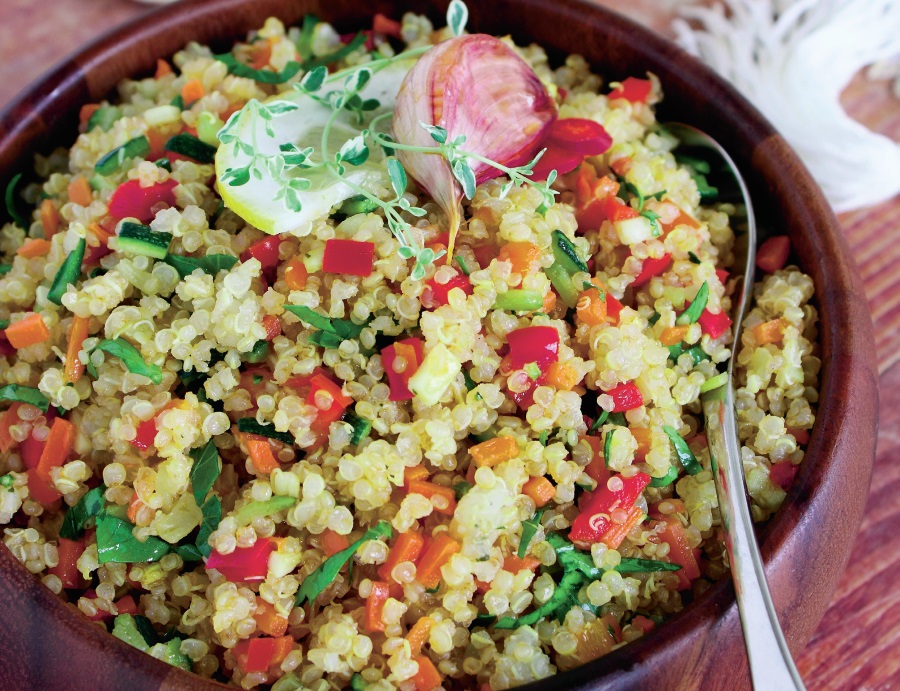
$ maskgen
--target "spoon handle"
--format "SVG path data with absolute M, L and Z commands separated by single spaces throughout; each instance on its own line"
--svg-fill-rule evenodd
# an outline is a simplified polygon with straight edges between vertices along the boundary
M 783 636 L 770 595 L 749 512 L 738 446 L 734 436 L 726 434 L 725 430 L 736 429 L 731 386 L 721 388 L 722 398 L 708 397 L 704 402 L 713 471 L 718 475 L 717 487 L 720 512 L 729 537 L 726 541 L 726 548 L 734 578 L 735 589 L 744 635 L 753 685 L 758 691 L 803 690 L 804 686 Z

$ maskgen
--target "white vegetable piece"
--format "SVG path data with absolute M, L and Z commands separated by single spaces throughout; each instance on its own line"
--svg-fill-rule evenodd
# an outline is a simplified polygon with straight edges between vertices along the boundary
M 462 368 L 461 362 L 442 344 L 437 344 L 425 357 L 422 364 L 413 376 L 409 379 L 408 387 L 420 401 L 429 406 L 436 405 L 444 394 Z
M 643 216 L 637 216 L 637 217 L 619 220 L 614 222 L 615 229 L 620 242 L 626 245 L 649 241 L 653 236 L 653 227 L 649 219 Z

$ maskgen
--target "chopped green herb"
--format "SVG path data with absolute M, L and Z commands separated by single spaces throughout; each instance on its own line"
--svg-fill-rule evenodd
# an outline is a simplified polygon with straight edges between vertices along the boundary
M 217 60 L 225 64 L 229 73 L 239 77 L 252 79 L 258 82 L 268 84 L 282 84 L 295 76 L 303 68 L 302 64 L 296 61 L 289 61 L 281 71 L 263 70 L 255 69 L 246 64 L 241 62 L 231 53 L 227 53 L 212 56 Z
M 180 110 L 185 110 L 185 103 L 183 98 L 180 93 L 170 100 L 170 105 L 174 106 Z
M 627 426 L 627 420 L 623 412 L 616 412 L 614 413 L 610 413 L 608 418 L 608 422 L 615 425 L 620 426 Z
M 677 317 L 676 321 L 676 325 L 685 325 L 694 324 L 699 318 L 703 312 L 707 304 L 709 295 L 709 287 L 707 281 L 704 281 L 699 290 L 695 298 L 684 312 Z
M 457 255 L 453 258 L 459 266 L 462 273 L 467 276 L 471 275 L 471 270 L 467 266 L 465 261 L 462 255 Z
M 326 317 L 317 313 L 308 307 L 295 305 L 285 305 L 284 308 L 297 316 L 305 323 L 321 331 L 310 335 L 310 341 L 325 348 L 337 348 L 342 341 L 358 338 L 365 326 L 356 324 L 349 320 Z
M 678 433 L 675 429 L 668 425 L 664 425 L 663 430 L 671 440 L 678 459 L 688 474 L 695 475 L 702 471 L 702 467 L 685 441 Z
M 689 259 L 691 263 L 698 265 L 702 264 L 702 262 L 699 258 L 694 252 L 690 251 L 689 250 L 688 255 Z
M 542 373 L 539 367 L 536 362 L 527 363 L 524 367 L 524 370 L 529 377 L 533 380 L 536 381 L 540 378 Z
M 350 683 L 351 691 L 365 691 L 368 685 L 363 678 L 359 673 L 354 673 L 351 679 Z
M 458 501 L 474 486 L 470 483 L 465 481 L 461 481 L 451 486 L 454 491 L 456 500 Z
M 648 319 L 648 324 L 649 326 L 653 326 L 657 323 L 661 316 L 658 312 L 654 311 L 653 315 Z
M 632 558 L 622 558 L 620 562 L 613 570 L 623 573 L 651 572 L 668 571 L 677 571 L 681 569 L 679 565 L 671 563 L 655 560 Z
M 709 360 L 710 356 L 704 351 L 700 345 L 696 345 L 692 347 L 685 349 L 683 344 L 677 344 L 668 347 L 670 359 L 677 361 L 681 355 L 686 353 L 690 355 L 694 365 L 696 365 L 705 360 Z
M 302 66 L 304 70 L 310 71 L 317 67 L 330 65 L 344 59 L 365 45 L 368 38 L 363 32 L 359 32 L 345 45 L 331 53 L 320 57 L 311 57 L 303 62 Z
M 172 172 L 172 168 L 170 160 L 167 158 L 160 158 L 154 162 L 157 167 L 167 170 L 168 172 Z
M 464 381 L 467 391 L 471 391 L 475 389 L 477 385 L 472 378 L 468 370 L 464 369 L 462 370 Z
M 163 260 L 166 263 L 174 267 L 183 279 L 192 273 L 197 269 L 201 270 L 205 273 L 215 276 L 221 271 L 225 271 L 229 270 L 238 262 L 238 258 L 229 255 L 221 254 L 213 254 L 198 258 L 183 256 L 179 255 L 167 254 Z
M 263 339 L 256 342 L 256 343 L 251 350 L 243 355 L 243 361 L 248 363 L 255 364 L 265 361 L 269 354 L 270 348 L 268 341 Z
M 170 545 L 158 537 L 150 536 L 142 543 L 132 534 L 133 524 L 106 511 L 102 511 L 97 517 L 96 532 L 96 539 L 98 551 L 98 560 L 100 564 L 111 562 L 124 563 L 150 562 L 157 561 L 170 551 Z
M 218 496 L 212 494 L 201 507 L 202 521 L 196 542 L 197 547 L 203 555 L 208 557 L 211 552 L 211 548 L 208 542 L 210 536 L 218 527 L 221 520 L 222 512 L 221 501 Z
M 4 275 L 8 273 L 12 270 L 13 266 L 10 264 L 0 264 L 0 275 Z
M 368 420 L 357 415 L 352 411 L 348 411 L 344 417 L 344 421 L 352 426 L 352 430 L 351 434 L 350 443 L 354 445 L 359 445 L 363 440 L 369 436 L 372 428 L 372 423 Z
M 292 434 L 285 432 L 278 432 L 273 424 L 261 424 L 251 417 L 244 417 L 237 420 L 238 431 L 263 436 L 281 441 L 292 446 L 295 441 Z
M 15 200 L 15 189 L 22 177 L 21 173 L 14 175 L 7 186 L 5 192 L 5 202 L 7 213 L 16 225 L 27 231 L 30 225 L 22 215 L 17 210 Z
M 546 509 L 541 509 L 536 512 L 532 518 L 523 521 L 522 531 L 516 556 L 523 560 L 528 551 L 529 546 L 541 524 L 541 518 Z
M 101 485 L 88 491 L 76 504 L 67 510 L 59 531 L 60 537 L 72 540 L 78 540 L 84 532 L 88 521 L 99 515 L 104 505 L 105 486 Z
M 651 225 L 653 237 L 658 237 L 661 235 L 662 231 L 659 221 L 660 215 L 652 210 L 646 209 L 640 210 L 640 215 L 648 219 Z
M 15 480 L 11 473 L 8 473 L 0 477 L 0 486 L 1 486 L 11 491 L 14 484 Z
M 257 375 L 253 375 L 252 380 L 254 385 L 257 385 L 263 382 L 263 378 L 264 379 L 262 375 L 256 374 Z
M 548 430 L 543 430 L 540 435 L 539 438 L 539 442 L 540 442 L 542 446 L 546 447 L 547 446 L 548 438 L 549 435 Z
M 190 455 L 193 460 L 193 464 L 190 471 L 190 478 L 194 496 L 197 506 L 201 506 L 216 480 L 221 472 L 221 459 L 214 443 L 211 439 L 204 447 L 191 450 Z
M 122 338 L 104 339 L 97 344 L 94 350 L 100 350 L 120 359 L 129 372 L 147 377 L 157 386 L 162 382 L 162 370 L 160 366 L 146 363 L 137 349 L 127 341 Z M 92 363 L 88 363 L 87 368 L 92 377 L 98 379 L 98 374 L 95 367 Z
M 0 401 L 8 401 L 26 403 L 37 407 L 46 413 L 49 407 L 49 401 L 39 389 L 32 387 L 23 386 L 18 384 L 8 384 L 0 388 Z
M 362 195 L 358 195 L 344 201 L 339 208 L 337 213 L 347 216 L 356 215 L 362 213 L 369 213 L 373 212 L 379 208 L 378 204 L 374 201 Z
M 121 118 L 122 113 L 120 108 L 112 106 L 104 106 L 96 109 L 89 118 L 86 125 L 86 131 L 89 132 L 98 127 L 104 131 L 109 131 L 117 120 Z
M 613 436 L 615 429 L 610 429 L 605 436 L 603 453 L 604 455 L 604 461 L 607 468 L 609 468 L 609 464 L 612 446 Z
M 74 285 L 81 273 L 81 268 L 86 249 L 86 242 L 85 238 L 80 238 L 74 251 L 67 255 L 55 276 L 48 293 L 47 298 L 56 305 L 62 305 L 61 300 L 69 285 Z
M 606 421 L 609 417 L 610 414 L 609 411 L 603 410 L 591 426 L 588 431 L 588 433 L 592 433 L 599 429 Z
M 393 534 L 393 529 L 388 521 L 380 521 L 371 528 L 358 540 L 345 549 L 331 556 L 303 580 L 297 592 L 294 603 L 299 606 L 306 602 L 313 602 L 318 596 L 334 579 L 345 564 L 350 561 L 358 548 L 364 543 L 370 540 L 381 540 L 385 541 L 391 538 Z
M 10 319 L 0 319 L 0 330 L 4 330 L 9 327 L 10 323 Z
M 197 137 L 188 133 L 179 133 L 170 138 L 165 145 L 164 149 L 187 157 L 202 164 L 212 164 L 215 160 L 216 148 L 204 142 Z
M 125 161 L 139 157 L 146 157 L 151 151 L 149 139 L 145 136 L 141 135 L 110 151 L 101 157 L 95 164 L 94 169 L 97 173 L 104 176 L 108 176 L 119 170 Z

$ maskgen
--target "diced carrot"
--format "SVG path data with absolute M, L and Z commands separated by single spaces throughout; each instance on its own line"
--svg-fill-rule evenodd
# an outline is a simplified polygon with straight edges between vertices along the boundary
M 434 510 L 445 515 L 453 515 L 457 505 L 455 495 L 455 491 L 451 488 L 424 481 L 415 480 L 408 482 L 408 492 L 411 494 L 420 494 L 432 500 L 434 506 Z M 437 503 L 433 502 L 434 498 L 440 498 Z M 439 506 L 445 502 L 441 500 L 446 500 L 446 506 Z
M 39 475 L 35 467 L 26 471 L 28 479 L 27 484 L 30 496 L 36 501 L 45 507 L 60 499 L 62 495 L 49 480 L 46 480 Z
M 181 93 L 182 99 L 186 107 L 203 97 L 205 94 L 205 89 L 201 80 L 199 79 L 190 79 L 182 86 Z
M 10 325 L 5 331 L 6 336 L 12 346 L 17 349 L 24 348 L 39 343 L 47 341 L 50 337 L 49 331 L 40 314 L 32 313 L 26 317 Z
M 420 655 L 414 659 L 419 664 L 419 669 L 416 675 L 412 678 L 416 691 L 431 691 L 442 684 L 443 678 L 429 658 Z
M 651 518 L 657 519 L 664 515 L 673 514 L 686 514 L 686 507 L 681 499 L 673 498 L 668 498 L 649 506 L 649 514 Z M 660 511 L 660 505 L 666 502 L 669 506 L 666 514 Z
M 58 577 L 62 583 L 62 587 L 68 589 L 78 587 L 80 575 L 77 568 L 77 561 L 85 549 L 84 539 L 75 541 L 64 538 L 59 538 L 57 549 L 58 557 L 58 561 L 57 565 L 48 569 L 49 573 Z
M 289 290 L 293 291 L 305 289 L 308 278 L 308 271 L 304 263 L 299 258 L 295 257 L 289 260 L 285 268 L 284 278 Z
M 44 256 L 50 252 L 51 244 L 48 240 L 41 238 L 29 238 L 17 249 L 16 254 L 27 259 Z
M 688 325 L 680 325 L 671 327 L 664 328 L 660 335 L 659 340 L 660 343 L 665 346 L 671 346 L 682 342 L 688 330 Z
M 554 290 L 551 289 L 545 294 L 541 309 L 545 314 L 549 314 L 555 309 L 557 301 L 557 296 Z
M 504 557 L 503 569 L 512 573 L 516 574 L 523 570 L 535 571 L 541 564 L 540 560 L 532 555 L 528 555 L 524 558 L 520 558 L 515 554 L 511 554 Z
M 410 654 L 413 658 L 419 656 L 423 646 L 427 641 L 435 621 L 427 615 L 419 618 L 409 631 L 405 637 L 410 646 Z
M 629 157 L 622 157 L 610 162 L 610 167 L 615 173 L 621 177 L 624 177 L 632 167 L 633 163 L 632 159 Z
M 582 378 L 574 368 L 566 364 L 557 361 L 550 364 L 547 370 L 545 380 L 548 385 L 552 386 L 561 391 L 571 391 Z
M 497 437 L 478 444 L 470 448 L 469 451 L 475 464 L 480 467 L 493 467 L 505 461 L 515 458 L 519 454 L 518 444 L 514 438 L 510 436 Z
M 277 613 L 274 605 L 264 600 L 260 597 L 256 598 L 257 607 L 253 616 L 257 624 L 257 628 L 263 633 L 272 636 L 283 636 L 287 630 L 288 624 L 287 618 Z
M 270 38 L 263 41 L 257 41 L 253 46 L 254 49 L 250 66 L 254 69 L 259 70 L 270 64 L 272 49 L 272 42 Z
M 432 539 L 417 565 L 417 580 L 428 589 L 436 588 L 441 579 L 441 567 L 448 562 L 452 555 L 460 551 L 462 545 L 445 532 L 443 532 Z
M 640 630 L 645 634 L 649 633 L 655 626 L 655 622 L 651 619 L 642 615 L 637 615 L 630 622 L 632 626 Z
M 66 461 L 73 448 L 77 431 L 74 424 L 63 418 L 57 417 L 53 421 L 37 467 L 37 474 L 49 482 L 51 468 L 61 467 Z
M 649 428 L 643 427 L 628 428 L 638 445 L 638 447 L 635 452 L 635 458 L 641 461 L 645 460 L 647 454 L 650 450 L 651 440 L 651 432 Z
M 541 251 L 534 243 L 527 242 L 511 242 L 501 247 L 498 256 L 499 261 L 509 261 L 512 268 L 512 272 L 527 275 L 532 273 L 540 267 L 541 257 Z
M 788 236 L 773 236 L 764 241 L 757 250 L 756 259 L 756 266 L 766 273 L 772 273 L 783 268 L 787 261 L 790 254 L 791 244 Z
M 330 529 L 326 528 L 321 537 L 321 545 L 323 550 L 327 556 L 331 556 L 346 549 L 350 545 L 348 538 Z
M 165 76 L 173 73 L 172 68 L 166 60 L 162 59 L 158 59 L 156 65 L 155 79 L 159 79 Z
M 391 19 L 380 13 L 375 13 L 373 20 L 373 33 L 400 39 L 402 25 L 399 21 Z
M 403 562 L 416 562 L 424 546 L 424 537 L 416 531 L 410 530 L 398 535 L 390 549 L 387 560 L 377 570 L 379 577 L 386 581 L 392 581 L 391 574 L 395 566 Z
M 251 461 L 256 472 L 260 474 L 269 474 L 280 466 L 273 453 L 268 439 L 249 439 L 245 441 Z
M 81 206 L 88 207 L 93 200 L 93 194 L 87 179 L 81 176 L 77 176 L 70 181 L 67 191 L 70 201 Z
M 783 337 L 784 331 L 789 324 L 785 319 L 779 318 L 758 325 L 752 328 L 752 332 L 758 345 L 772 344 L 781 342 Z
M 273 656 L 270 664 L 273 666 L 279 666 L 293 649 L 294 643 L 295 642 L 293 637 L 289 635 L 284 635 L 274 639 L 275 646 Z
M 81 106 L 79 113 L 79 124 L 82 126 L 86 126 L 91 117 L 100 107 L 100 105 L 95 103 L 89 103 Z
M 88 337 L 89 317 L 83 317 L 75 315 L 73 319 L 66 356 L 64 378 L 66 383 L 76 383 L 80 378 L 86 366 L 79 360 L 78 353 L 81 351 L 84 340 Z
M 18 411 L 22 404 L 15 401 L 0 417 L 0 452 L 6 452 L 16 443 L 10 433 L 10 427 L 19 423 Z
M 271 341 L 281 334 L 282 330 L 282 324 L 280 319 L 276 315 L 267 314 L 262 318 L 262 323 L 266 331 L 265 341 Z
M 690 588 L 692 581 L 700 577 L 700 571 L 693 551 L 689 545 L 684 527 L 679 519 L 672 515 L 664 515 L 658 520 L 665 524 L 665 530 L 661 530 L 658 534 L 661 540 L 668 544 L 670 548 L 666 560 L 682 567 L 677 573 L 679 580 L 678 590 L 686 590 Z
M 44 230 L 44 237 L 48 240 L 54 236 L 58 231 L 60 219 L 59 213 L 53 201 L 49 199 L 44 199 L 41 203 L 39 212 L 40 220 Z
M 134 491 L 126 513 L 128 520 L 133 524 L 137 522 L 137 513 L 144 504 L 140 499 L 138 494 Z
M 542 507 L 548 503 L 556 494 L 556 489 L 552 483 L 545 477 L 531 477 L 523 486 L 522 493 L 533 499 L 537 507 Z
M 607 545 L 611 549 L 617 549 L 622 542 L 632 529 L 643 521 L 644 514 L 642 509 L 633 505 L 627 511 L 627 518 L 622 524 L 613 523 L 611 527 L 603 536 L 600 541 Z
M 597 482 L 598 487 L 604 487 L 610 478 L 610 472 L 606 465 L 605 460 L 602 454 L 603 442 L 601 438 L 596 436 L 582 436 L 580 441 L 586 441 L 590 446 L 593 452 L 593 458 L 585 468 L 585 473 Z
M 369 595 L 366 599 L 365 612 L 363 624 L 364 629 L 370 632 L 385 632 L 385 623 L 383 617 L 383 611 L 385 603 L 390 596 L 389 589 L 389 584 L 383 581 L 372 581 L 371 591 Z
M 129 614 L 134 615 L 138 613 L 138 607 L 131 595 L 126 595 L 115 602 L 115 605 L 119 614 Z
M 606 321 L 607 315 L 607 304 L 605 290 L 603 294 L 596 288 L 590 288 L 580 293 L 576 305 L 576 314 L 579 320 L 584 323 L 592 326 L 602 324 Z
M 404 487 L 408 490 L 409 483 L 413 481 L 426 481 L 430 474 L 428 470 L 425 466 L 420 464 L 420 465 L 405 468 L 404 473 Z

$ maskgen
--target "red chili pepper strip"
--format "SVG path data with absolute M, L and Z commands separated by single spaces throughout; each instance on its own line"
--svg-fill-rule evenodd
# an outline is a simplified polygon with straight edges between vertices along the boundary
M 507 335 L 511 365 L 515 369 L 522 369 L 527 363 L 535 363 L 543 373 L 550 364 L 558 360 L 559 342 L 559 333 L 555 328 L 548 326 L 532 326 L 515 330 Z
M 426 280 L 421 299 L 423 307 L 428 309 L 432 309 L 449 303 L 449 292 L 456 287 L 464 291 L 466 295 L 471 295 L 474 289 L 468 277 L 461 273 L 457 272 L 450 280 L 443 284 L 437 283 L 434 278 Z
M 331 273 L 360 276 L 369 276 L 372 272 L 374 260 L 375 244 L 370 242 L 336 239 L 330 239 L 326 241 L 323 260 L 323 271 Z
M 720 337 L 732 324 L 732 320 L 725 312 L 711 313 L 708 309 L 704 309 L 698 320 L 703 333 L 707 334 L 714 339 Z
M 651 80 L 628 77 L 621 82 L 621 86 L 613 90 L 609 95 L 610 100 L 620 99 L 621 98 L 634 103 L 641 102 L 646 102 L 652 90 L 652 85 Z
M 212 552 L 206 563 L 207 568 L 213 568 L 219 571 L 231 582 L 261 581 L 265 579 L 268 569 L 268 563 L 269 557 L 275 549 L 275 545 L 273 541 L 267 538 L 259 538 L 253 546 L 244 548 L 238 547 L 230 554 L 224 555 L 216 551 Z
M 758 268 L 767 273 L 772 273 L 783 268 L 787 261 L 791 249 L 789 236 L 775 236 L 768 239 L 758 248 L 756 256 L 756 264 Z
M 409 380 L 417 370 L 423 359 L 423 344 L 421 340 L 416 338 L 408 338 L 386 347 L 381 351 L 383 366 L 387 376 L 390 389 L 389 400 L 394 401 L 411 400 L 413 396 L 408 387 Z M 415 360 L 409 357 L 410 353 L 406 351 L 404 355 L 405 362 L 402 367 L 395 365 L 395 361 L 400 353 L 396 352 L 399 345 L 405 345 L 412 348 L 412 351 L 415 355 Z
M 593 120 L 581 118 L 563 118 L 555 121 L 551 126 L 548 136 L 548 144 L 580 153 L 584 156 L 599 155 L 606 152 L 612 144 L 612 138 L 601 124 Z
M 119 219 L 132 217 L 136 218 L 142 223 L 149 223 L 155 216 L 157 207 L 164 205 L 170 207 L 175 205 L 175 198 L 174 189 L 179 184 L 176 180 L 171 179 L 142 188 L 139 180 L 133 179 L 123 183 L 113 192 L 108 205 L 109 214 Z
M 279 247 L 284 238 L 280 236 L 270 236 L 251 244 L 240 256 L 241 261 L 245 262 L 252 258 L 257 259 L 261 264 L 263 269 L 270 269 L 276 267 L 279 263 Z
M 603 537 L 614 525 L 610 513 L 617 509 L 627 510 L 632 507 L 637 499 L 650 482 L 650 475 L 640 472 L 628 478 L 617 475 L 592 492 L 586 493 L 587 499 L 582 505 L 580 513 L 573 522 L 569 535 L 570 540 L 586 543 L 594 543 L 600 541 Z M 611 483 L 616 489 L 609 489 Z
M 643 397 L 637 386 L 632 382 L 626 382 L 618 385 L 611 390 L 604 392 L 613 397 L 614 403 L 614 408 L 612 412 L 623 412 L 641 407 L 644 403 Z
M 634 281 L 631 285 L 634 288 L 640 287 L 648 283 L 653 277 L 661 275 L 668 269 L 672 262 L 671 254 L 666 253 L 662 257 L 656 258 L 647 258 L 643 260 L 641 271 Z
M 552 170 L 556 170 L 558 175 L 563 175 L 577 168 L 584 161 L 585 155 L 576 150 L 568 149 L 559 146 L 549 145 L 547 150 L 535 165 L 533 169 L 532 179 L 538 181 L 542 181 L 546 180 Z

